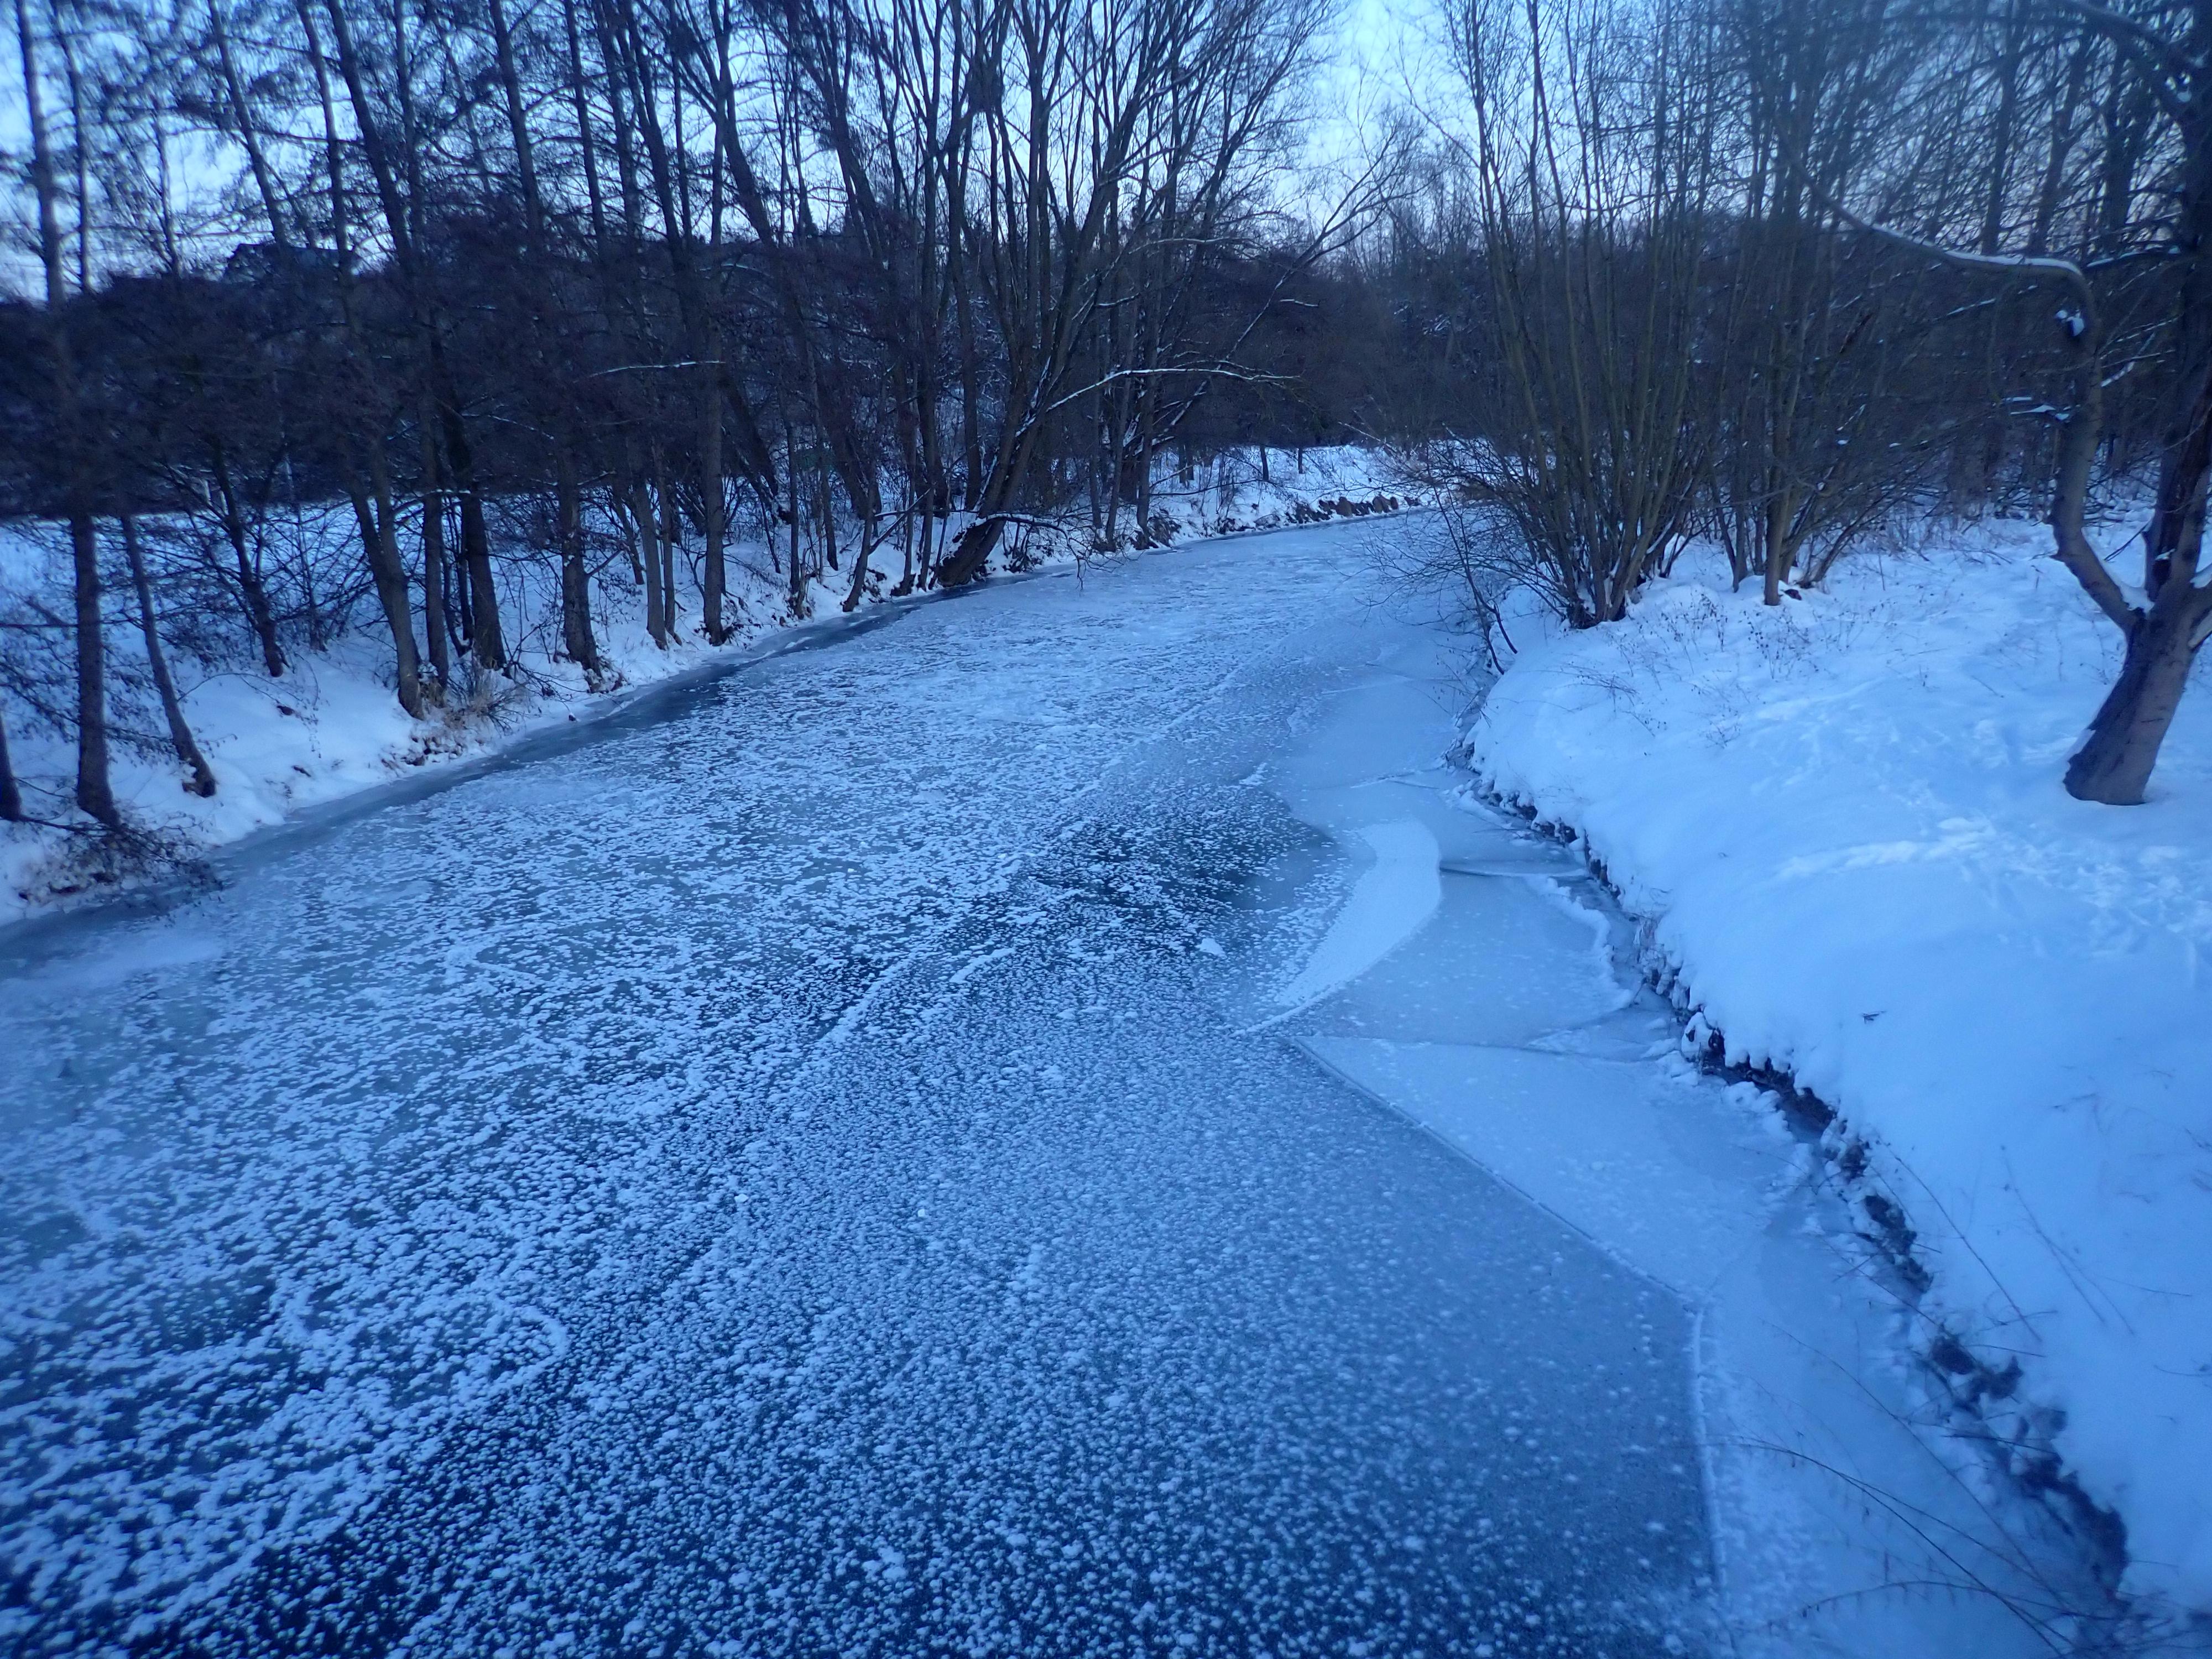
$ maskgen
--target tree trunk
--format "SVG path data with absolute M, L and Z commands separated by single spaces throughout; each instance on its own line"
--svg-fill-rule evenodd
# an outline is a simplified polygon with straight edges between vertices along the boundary
M 983 469 L 980 412 L 982 397 L 978 343 L 963 246 L 963 232 L 957 216 L 949 244 L 958 356 L 957 368 L 961 394 L 961 438 L 963 472 L 962 505 L 974 512 L 981 497 Z
M 67 507 L 72 549 L 78 722 L 76 803 L 88 815 L 111 829 L 120 823 L 110 784 L 104 688 L 104 653 L 96 536 L 91 511 L 92 485 L 89 444 L 64 309 L 67 300 L 52 149 L 44 117 L 36 40 L 27 0 L 16 0 L 15 9 L 38 220 L 55 410 L 68 474 Z
M 443 411 L 447 453 L 453 459 L 460 501 L 464 562 L 469 590 L 470 636 L 471 649 L 481 668 L 503 672 L 507 662 L 498 602 L 481 501 L 475 486 L 471 458 L 467 451 L 458 411 L 449 408 Z
M 223 84 L 231 105 L 233 116 L 276 246 L 288 249 L 291 246 L 285 210 L 279 199 L 259 133 L 230 47 L 224 16 L 225 0 L 209 0 L 211 35 Z
M 388 471 L 380 446 L 372 441 L 369 448 L 370 480 L 375 511 L 372 535 L 368 548 L 373 580 L 394 643 L 398 699 L 411 718 L 422 718 L 424 707 L 420 676 L 420 660 L 413 635 L 408 581 L 398 546 L 396 517 Z
M 3 709 L 0 711 L 0 822 L 21 822 L 26 817 L 9 748 Z
M 1761 602 L 1771 606 L 1780 605 L 1783 588 L 1788 580 L 1794 553 L 1789 532 L 1795 513 L 1793 493 L 1786 487 L 1778 487 L 1765 506 L 1763 530 L 1764 584 Z
M 70 525 L 74 568 L 77 708 L 77 771 L 75 796 L 78 808 L 100 823 L 113 829 L 120 823 L 111 786 L 107 726 L 104 691 L 104 640 L 100 605 L 101 592 L 95 529 L 90 511 L 80 505 L 71 508 Z
M 2145 613 L 2129 637 L 2121 673 L 2091 723 L 2087 740 L 2069 762 L 2064 786 L 2074 798 L 2105 805 L 2141 805 L 2160 750 L 2185 689 L 2193 659 L 2212 612 L 2212 589 L 2176 587 Z
M 727 637 L 723 613 L 726 581 L 723 542 L 724 514 L 722 456 L 722 393 L 716 364 L 703 366 L 704 404 L 702 437 L 701 483 L 703 519 L 702 526 L 704 545 L 702 590 L 703 627 L 708 641 L 720 646 Z
M 419 717 L 421 710 L 418 659 L 414 647 L 405 577 L 399 565 L 387 504 L 374 498 L 348 466 L 343 480 L 380 607 L 394 639 L 398 700 L 410 717 Z
M 2021 90 L 2021 72 L 2027 32 L 2027 14 L 2026 6 L 2016 3 L 2009 8 L 2005 24 L 2004 44 L 1997 68 L 2001 85 L 1990 143 L 1990 155 L 1984 180 L 1984 206 L 1978 251 L 1986 257 L 1996 253 L 2001 242 Z
M 1003 442 L 977 506 L 981 514 L 965 528 L 939 565 L 935 580 L 941 588 L 958 587 L 983 575 L 1004 532 L 1008 514 L 1033 458 L 1041 423 L 1031 419 Z
M 652 446 L 653 499 L 661 514 L 661 546 L 664 563 L 663 599 L 667 628 L 672 636 L 678 632 L 680 611 L 677 583 L 677 556 L 680 544 L 682 531 L 678 505 L 667 483 L 665 452 L 657 442 Z
M 447 561 L 444 536 L 444 499 L 440 485 L 436 441 L 426 409 L 420 425 L 422 453 L 422 549 L 423 565 L 423 605 L 427 653 L 438 695 L 441 699 L 451 677 L 446 608 Z
M 465 568 L 456 574 L 452 589 L 454 614 L 459 630 L 455 642 L 458 648 L 471 651 L 471 643 L 475 638 L 470 583 Z
M 853 574 L 848 593 L 842 605 L 842 611 L 849 613 L 855 610 L 865 593 L 874 538 L 864 531 L 855 556 Z
M 640 538 L 645 592 L 646 625 L 655 647 L 665 650 L 668 644 L 668 616 L 664 589 L 665 570 L 654 514 L 641 480 L 631 478 L 624 502 Z
M 2193 388 L 2177 409 L 2163 458 L 2152 520 L 2144 534 L 2146 608 L 2125 625 L 2127 642 L 2121 673 L 2091 723 L 2087 739 L 2069 762 L 2064 785 L 2076 799 L 2112 805 L 2140 805 L 2162 744 L 2186 687 L 2194 655 L 2212 628 L 2212 589 L 2197 585 L 2212 462 L 2212 131 L 2200 122 L 2184 131 L 2190 147 L 2179 216 L 2181 242 L 2187 253 L 2179 296 L 2179 354 L 2193 370 Z M 2110 616 L 2123 607 L 2108 595 L 2099 600 Z M 2069 562 L 2086 566 L 2095 556 L 2085 552 Z M 2078 534 L 2079 504 L 2069 508 Z M 2061 501 L 2073 494 L 2062 481 Z M 2092 323 L 2086 336 L 2099 337 Z
M 994 514 L 974 520 L 960 534 L 936 570 L 937 585 L 946 589 L 960 586 L 981 576 L 1003 532 L 1003 520 Z
M 183 713 L 160 636 L 150 584 L 138 538 L 135 516 L 126 513 L 121 516 L 122 537 L 139 611 L 142 629 L 150 672 L 157 690 L 177 759 L 192 775 L 184 787 L 188 792 L 208 799 L 216 793 L 216 781 L 192 734 Z
M 417 256 L 408 210 L 402 198 L 375 104 L 368 95 L 343 3 L 328 0 L 339 68 L 352 106 L 362 155 L 375 181 L 394 255 L 404 282 L 414 328 L 422 344 L 427 387 L 437 412 L 451 483 L 459 499 L 463 560 L 470 591 L 471 646 L 482 668 L 503 671 L 506 657 L 478 483 L 461 411 L 460 399 L 445 354 L 439 318 Z M 326 131 L 336 143 L 332 98 L 306 0 L 297 2 L 319 89 Z M 416 146 L 402 146 L 411 156 Z
M 787 426 L 787 516 L 789 526 L 788 556 L 786 567 L 788 609 L 794 618 L 802 618 L 806 615 L 804 566 L 801 545 L 802 520 L 799 491 L 799 468 L 793 434 Z
M 581 518 L 581 492 L 572 453 L 562 445 L 556 459 L 556 489 L 563 642 L 565 653 L 595 680 L 602 670 L 589 612 L 588 574 L 585 557 Z
M 232 480 L 225 452 L 219 441 L 210 445 L 212 475 L 220 495 L 222 526 L 231 548 L 245 611 L 263 658 L 265 671 L 271 678 L 283 678 L 288 668 L 277 633 L 273 611 L 262 581 L 244 515 Z

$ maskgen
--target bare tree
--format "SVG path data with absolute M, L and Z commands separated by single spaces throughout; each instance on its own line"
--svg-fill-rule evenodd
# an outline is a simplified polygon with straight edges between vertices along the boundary
M 134 514 L 123 513 L 119 526 L 138 608 L 142 634 L 149 666 L 176 757 L 191 775 L 184 786 L 188 792 L 205 798 L 216 793 L 216 779 L 200 750 L 184 714 L 161 637 L 153 594 Z
M 1480 237 L 1490 378 L 1466 423 L 1429 453 L 1431 468 L 1513 527 L 1531 584 L 1570 624 L 1581 628 L 1619 618 L 1648 573 L 1667 563 L 1686 535 L 1712 438 L 1697 408 L 1708 226 L 1716 204 L 1718 100 L 1715 30 L 1690 9 L 1667 4 L 1629 12 L 1588 0 L 1470 0 L 1453 12 L 1453 60 L 1469 98 L 1470 128 L 1460 143 Z
M 45 113 L 45 88 L 29 0 L 16 0 L 15 11 L 27 118 L 32 146 L 32 182 L 36 201 L 39 249 L 46 295 L 46 327 L 52 406 L 72 556 L 76 644 L 76 805 L 94 820 L 111 828 L 120 823 L 110 780 L 100 574 L 94 520 L 94 434 L 89 428 L 70 335 L 67 287 L 52 144 Z M 88 210 L 82 198 L 77 204 L 81 227 Z
M 1860 533 L 1909 504 L 1923 481 L 1927 441 L 1893 380 L 1899 301 L 1911 298 L 1879 243 L 1841 234 L 1822 204 L 1880 141 L 1881 119 L 1925 52 L 1915 31 L 1898 27 L 1884 0 L 1819 0 L 1803 4 L 1735 0 L 1723 11 L 1729 81 L 1744 88 L 1741 204 L 1715 268 L 1727 297 L 1713 353 L 1719 368 L 1708 526 L 1728 553 L 1735 580 L 1761 575 L 1765 604 L 1778 605 L 1792 578 L 1814 583 Z
M 26 817 L 21 795 L 9 753 L 4 714 L 0 714 L 0 821 L 21 822 Z
M 982 480 L 972 495 L 975 511 L 937 573 L 945 586 L 958 586 L 980 574 L 1003 533 L 1069 392 L 1085 331 L 1105 297 L 1109 234 L 1117 205 L 1157 167 L 1229 175 L 1262 152 L 1267 118 L 1311 49 L 1316 14 L 1256 0 L 1136 0 L 1126 18 L 1052 0 L 1018 0 L 996 14 L 972 45 L 971 97 L 979 116 L 981 221 L 962 228 L 1001 349 L 1004 385 L 997 441 L 981 455 Z M 1165 148 L 1153 146 L 1151 115 L 1183 98 L 1210 114 Z M 1140 379 L 1142 363 L 1107 370 Z
M 2198 580 L 2208 487 L 2212 487 L 2212 11 L 2148 8 L 2140 15 L 2075 0 L 2059 0 L 2050 15 L 2076 37 L 2103 42 L 2147 90 L 2164 130 L 2149 137 L 2147 151 L 2169 158 L 2161 186 L 2170 203 L 2142 248 L 2166 268 L 2153 326 L 2170 362 L 2155 495 L 2138 590 L 2124 589 L 2094 551 L 2087 533 L 2089 496 L 2106 430 L 2110 336 L 2098 279 L 2124 269 L 2127 259 L 2109 255 L 2095 266 L 2085 258 L 1960 249 L 1838 209 L 1847 222 L 1960 270 L 2059 296 L 2056 325 L 2072 381 L 2051 500 L 2056 555 L 2124 638 L 2123 667 L 2068 765 L 2065 787 L 2078 799 L 2114 805 L 2140 804 L 2199 650 L 2212 633 L 2212 584 Z M 2134 156 L 2127 157 L 2116 184 L 2108 167 L 2105 191 L 2133 193 Z M 2109 219 L 2107 206 L 2096 218 L 2096 234 L 2115 239 L 2127 228 Z M 1930 129 L 1932 147 L 1948 136 Z

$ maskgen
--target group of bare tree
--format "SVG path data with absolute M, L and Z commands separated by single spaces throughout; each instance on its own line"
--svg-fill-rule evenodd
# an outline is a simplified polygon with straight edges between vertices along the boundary
M 2204 0 L 1984 0 L 1961 8 L 1873 0 L 1450 0 L 1451 115 L 1439 120 L 1448 160 L 1417 234 L 1459 254 L 1471 343 L 1459 418 L 1427 434 L 1426 464 L 1510 535 L 1458 538 L 1463 567 L 1480 580 L 1489 562 L 1535 584 L 1572 624 L 1607 622 L 1692 538 L 1711 538 L 1775 605 L 1886 518 L 1942 508 L 2031 506 L 2050 517 L 2057 555 L 2125 638 L 2124 667 L 2066 775 L 2072 793 L 2099 802 L 2138 802 L 2212 615 L 2212 588 L 2197 580 L 2212 440 L 2212 11 Z M 2105 485 L 2155 482 L 2140 585 L 2114 580 L 2083 529 Z
M 1363 435 L 1395 443 L 1473 511 L 1455 545 L 1468 569 L 1532 583 L 1575 626 L 1607 623 L 1698 537 L 1779 604 L 1886 519 L 1993 504 L 2046 514 L 2060 557 L 2125 639 L 2125 664 L 2067 779 L 2084 799 L 2137 801 L 2212 616 L 2198 565 L 2212 441 L 2212 0 L 1437 0 L 1426 30 L 1448 70 L 1360 168 L 1341 131 L 1325 147 L 1348 188 L 1304 170 L 1325 0 L 13 0 L 22 114 L 21 293 L 0 305 L 0 512 L 66 536 L 69 600 L 0 623 L 0 691 L 20 716 L 75 738 L 80 821 L 117 825 L 107 750 L 118 688 L 155 708 L 188 788 L 212 790 L 168 668 L 173 653 L 241 651 L 274 680 L 361 609 L 389 639 L 397 699 L 421 715 L 515 667 L 513 564 L 534 561 L 558 599 L 558 653 L 601 680 L 594 584 L 637 593 L 653 640 L 731 633 L 732 538 L 765 552 L 795 610 L 832 570 L 846 597 L 973 580 L 1019 525 L 1072 515 L 1104 546 L 1146 538 L 1160 453 Z M 2087 539 L 2100 491 L 2138 480 L 2157 492 L 2139 584 L 2115 580 Z M 0 818 L 27 814 L 0 725 Z
M 1104 541 L 1146 535 L 1153 467 L 1296 277 L 1352 222 L 1285 189 L 1321 11 L 1313 0 L 12 0 L 27 141 L 20 171 L 37 277 L 0 312 L 0 508 L 67 528 L 75 609 L 16 651 L 9 690 L 78 744 L 75 806 L 94 824 L 118 822 L 108 775 L 109 629 L 137 611 L 180 761 L 205 788 L 161 647 L 216 610 L 236 621 L 268 676 L 283 676 L 291 638 L 364 599 L 391 640 L 398 701 L 418 716 L 514 658 L 502 549 L 540 548 L 560 597 L 560 653 L 599 678 L 591 586 L 612 542 L 656 642 L 690 629 L 719 643 L 733 626 L 727 550 L 739 517 L 757 529 L 797 606 L 830 569 L 855 605 L 896 554 L 896 590 L 974 580 L 1015 524 L 1086 497 Z M 335 584 L 313 550 L 333 505 L 358 549 L 359 582 Z M 0 732 L 0 817 L 25 813 Z M 41 673 L 63 636 L 75 649 L 65 696 Z

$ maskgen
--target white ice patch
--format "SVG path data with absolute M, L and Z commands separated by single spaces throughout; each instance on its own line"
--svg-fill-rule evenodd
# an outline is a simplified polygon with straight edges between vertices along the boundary
M 1548 876 L 1530 877 L 1530 885 L 1558 910 L 1588 929 L 1591 935 L 1590 958 L 1598 981 L 1610 989 L 1613 1010 L 1625 1009 L 1635 1000 L 1637 986 L 1617 972 L 1611 948 L 1611 924 L 1604 913 L 1583 901 L 1566 884 Z
M 1358 878 L 1346 902 L 1304 968 L 1278 994 L 1278 1004 L 1289 1010 L 1307 1006 L 1369 970 L 1417 932 L 1437 908 L 1441 897 L 1438 845 L 1431 830 L 1416 819 L 1364 826 L 1358 833 L 1374 852 L 1376 863 Z
M 79 994 L 106 990 L 142 975 L 201 965 L 222 957 L 226 948 L 222 939 L 210 932 L 159 922 L 132 933 L 113 949 L 88 957 L 68 960 L 37 976 L 32 982 L 52 990 Z

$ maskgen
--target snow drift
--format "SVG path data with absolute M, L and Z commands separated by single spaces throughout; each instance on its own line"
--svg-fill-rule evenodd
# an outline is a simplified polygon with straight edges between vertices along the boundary
M 1693 553 L 1619 625 L 1529 642 L 1492 690 L 1468 735 L 1470 756 L 1489 787 L 1583 838 L 1732 1060 L 1788 1071 L 1869 1143 L 1868 1191 L 1901 1207 L 1933 1285 L 1919 1305 L 1931 1346 L 1946 1329 L 2014 1390 L 1987 1408 L 2051 1442 L 2088 1495 L 2125 1522 L 2130 1591 L 2212 1608 L 2212 688 L 2201 668 L 2142 808 L 2089 806 L 2062 792 L 2063 764 L 2117 667 L 2119 645 L 2031 525 L 1996 524 L 1934 538 L 1914 555 L 1859 558 L 1819 591 L 1767 610 Z

